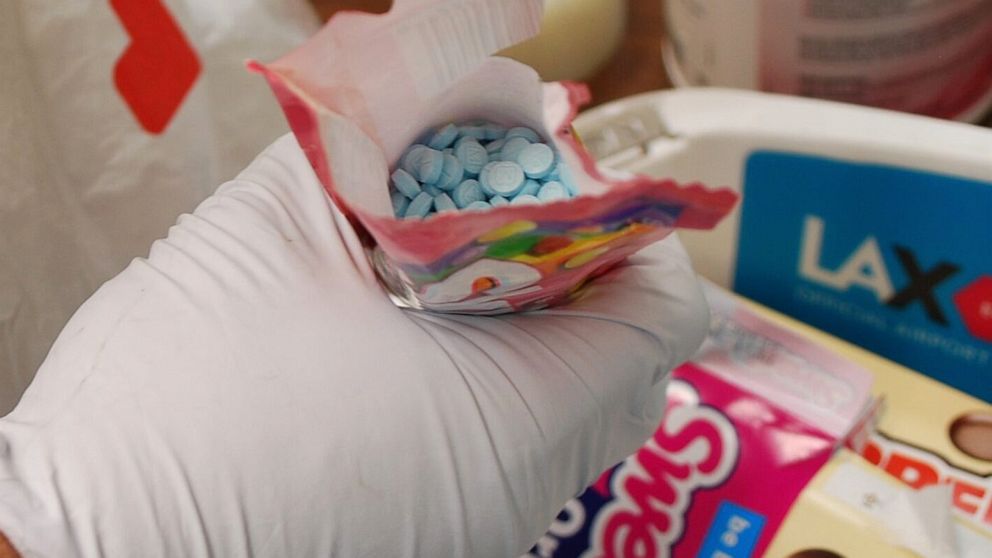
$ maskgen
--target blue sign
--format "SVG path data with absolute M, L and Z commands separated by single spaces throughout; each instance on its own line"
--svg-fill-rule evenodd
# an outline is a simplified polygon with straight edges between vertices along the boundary
M 751 155 L 746 163 L 738 255 L 733 288 L 742 294 L 987 401 L 992 401 L 992 183 L 878 164 L 868 164 L 764 150 Z
M 765 523 L 765 518 L 759 514 L 728 501 L 724 501 L 720 505 L 698 554 L 698 558 L 750 558 L 763 528 Z

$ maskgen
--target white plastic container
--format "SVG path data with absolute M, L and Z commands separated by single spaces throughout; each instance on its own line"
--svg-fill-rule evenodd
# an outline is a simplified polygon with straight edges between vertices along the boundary
M 753 0 L 665 0 L 668 39 L 663 50 L 668 75 L 677 86 L 719 86 L 751 89 L 829 99 L 965 121 L 977 121 L 992 107 L 992 2 L 985 0 Z
M 604 167 L 733 188 L 743 194 L 740 207 L 713 232 L 680 234 L 701 274 L 722 285 L 937 378 L 979 398 L 992 399 L 992 130 L 967 124 L 833 102 L 739 90 L 687 88 L 639 95 L 604 105 L 582 114 L 574 123 L 580 136 Z

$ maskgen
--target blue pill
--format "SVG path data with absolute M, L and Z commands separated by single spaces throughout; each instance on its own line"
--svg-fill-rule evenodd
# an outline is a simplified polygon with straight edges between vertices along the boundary
M 505 143 L 505 139 L 500 139 L 489 142 L 485 147 L 487 153 L 491 155 L 499 153 Z
M 390 195 L 394 214 L 398 217 L 402 217 L 404 214 L 411 200 L 402 193 L 397 190 Z
M 559 181 L 563 184 L 571 197 L 578 196 L 578 189 L 572 181 L 564 179 Z
M 459 131 L 463 137 L 468 137 L 473 138 L 477 140 L 484 140 L 486 135 L 484 126 L 471 126 L 462 126 Z
M 500 139 L 504 137 L 507 131 L 504 127 L 497 125 L 493 124 L 483 125 L 484 136 L 486 140 L 496 140 Z
M 479 182 L 473 179 L 462 181 L 453 191 L 451 197 L 457 207 L 464 208 L 470 204 L 477 201 L 483 201 L 486 199 Z
M 421 188 L 419 183 L 406 171 L 402 169 L 398 169 L 392 173 L 391 177 L 396 190 L 408 198 L 412 199 L 421 193 Z
M 467 141 L 459 144 L 455 149 L 455 155 L 462 166 L 465 172 L 471 175 L 478 175 L 481 170 L 489 161 L 489 157 L 486 148 L 482 147 L 477 141 Z
M 468 210 L 481 210 L 490 209 L 492 206 L 488 203 L 484 201 L 475 201 L 462 208 Z
M 520 205 L 537 204 L 541 203 L 541 200 L 535 196 L 531 195 L 518 195 L 510 201 L 510 205 Z
M 426 148 L 421 152 L 422 154 L 417 162 L 417 172 L 415 176 L 423 183 L 436 183 L 439 179 L 443 170 L 444 164 L 444 157 L 442 152 L 428 148 Z
M 522 151 L 531 144 L 526 138 L 518 137 L 511 138 L 508 138 L 500 151 L 499 160 L 515 162 Z
M 551 181 L 544 184 L 541 188 L 537 196 L 538 199 L 543 202 L 548 202 L 565 199 L 569 198 L 569 193 L 562 183 L 555 181 Z
M 427 131 L 403 153 L 391 177 L 393 188 L 390 199 L 394 213 L 398 216 L 423 218 L 437 212 L 445 212 L 460 209 L 484 209 L 509 205 L 534 204 L 570 198 L 578 194 L 567 165 L 560 161 L 553 144 L 544 141 L 536 129 L 524 126 L 506 127 L 486 120 L 467 120 L 459 123 L 449 123 Z
M 428 143 L 429 147 L 436 150 L 440 150 L 448 147 L 455 141 L 459 134 L 458 127 L 452 124 L 448 124 L 435 133 Z
M 445 193 L 442 193 L 434 197 L 433 204 L 436 211 L 440 212 L 456 210 L 457 207 L 453 200 Z
M 433 138 L 437 131 L 429 129 L 423 132 L 411 143 L 411 147 L 414 145 L 427 145 L 429 141 Z
M 513 127 L 508 130 L 505 135 L 507 140 L 516 137 L 526 138 L 529 142 L 534 143 L 540 141 L 540 136 L 532 129 L 525 127 Z
M 578 190 L 572 177 L 572 174 L 567 167 L 559 163 L 555 168 L 559 177 L 555 179 L 562 183 L 571 196 L 578 195 Z
M 433 205 L 434 198 L 425 192 L 422 192 L 412 200 L 406 210 L 404 217 L 408 218 L 415 217 L 423 218 L 429 213 Z
M 443 154 L 443 166 L 441 175 L 436 184 L 439 189 L 450 191 L 462 181 L 464 177 L 463 165 L 455 155 L 451 154 Z
M 416 175 L 419 162 L 424 150 L 428 149 L 425 145 L 415 144 L 408 148 L 401 157 L 399 167 L 412 175 Z
M 519 165 L 513 162 L 506 161 L 490 162 L 480 171 L 479 182 L 484 192 L 490 195 L 500 195 L 506 197 L 511 197 L 517 194 L 524 185 L 526 179 L 523 171 Z
M 525 195 L 536 196 L 540 190 L 542 184 L 534 180 L 527 180 L 521 190 L 517 195 Z
M 456 141 L 452 147 L 456 149 L 461 144 L 467 142 L 474 142 L 479 144 L 480 140 L 476 138 L 468 136 L 460 136 Z
M 550 147 L 541 143 L 536 143 L 526 146 L 517 156 L 516 160 L 528 177 L 533 178 L 540 178 L 546 175 L 554 167 L 555 157 L 554 153 Z

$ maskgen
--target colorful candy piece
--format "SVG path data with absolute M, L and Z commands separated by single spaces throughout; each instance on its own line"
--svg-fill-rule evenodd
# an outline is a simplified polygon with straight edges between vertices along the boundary
M 490 198 L 489 201 L 490 204 L 495 207 L 499 206 L 508 205 L 509 201 L 507 198 L 497 195 Z

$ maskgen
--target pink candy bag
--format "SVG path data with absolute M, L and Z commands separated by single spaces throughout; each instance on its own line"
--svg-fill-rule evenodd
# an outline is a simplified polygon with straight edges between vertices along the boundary
M 698 184 L 685 185 L 637 176 L 606 177 L 570 130 L 570 123 L 589 96 L 585 86 L 568 83 L 542 83 L 534 70 L 517 62 L 488 55 L 538 33 L 543 3 L 539 0 L 397 0 L 389 14 L 339 13 L 306 44 L 272 64 L 250 63 L 250 68 L 266 76 L 293 130 L 327 192 L 360 234 L 380 278 L 398 304 L 444 312 L 491 314 L 536 309 L 569 300 L 585 282 L 652 242 L 662 239 L 678 227 L 705 229 L 714 227 L 733 207 L 737 196 L 729 190 L 711 191 Z M 419 220 L 394 218 L 388 188 L 390 170 L 405 149 L 429 127 L 481 118 L 506 126 L 527 126 L 539 132 L 557 151 L 579 191 L 579 197 L 542 205 L 501 207 L 481 212 L 450 212 Z
M 871 395 L 872 374 L 822 347 L 751 312 L 725 292 L 709 285 L 705 293 L 714 313 L 709 336 L 695 357 L 672 372 L 665 418 L 651 439 L 636 453 L 602 475 L 588 490 L 568 503 L 549 530 L 524 558 L 686 558 L 703 557 L 748 558 L 762 556 L 805 486 L 851 434 L 857 431 L 876 407 Z

